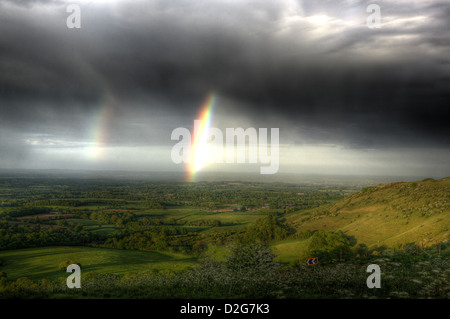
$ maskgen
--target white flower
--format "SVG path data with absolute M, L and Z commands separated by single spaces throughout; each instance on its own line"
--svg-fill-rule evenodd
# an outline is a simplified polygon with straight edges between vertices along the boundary
M 432 272 L 436 273 L 440 273 L 442 271 L 435 269 L 433 269 Z
M 409 296 L 410 295 L 406 292 L 400 292 L 399 295 L 400 298 L 408 298 Z
M 389 294 L 391 295 L 396 296 L 400 293 L 396 291 L 393 291 Z

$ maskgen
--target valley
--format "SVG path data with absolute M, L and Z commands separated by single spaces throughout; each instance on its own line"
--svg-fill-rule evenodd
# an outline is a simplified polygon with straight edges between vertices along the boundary
M 283 293 L 298 298 L 343 297 L 334 290 L 305 293 L 290 286 L 296 281 L 311 280 L 312 270 L 319 277 L 331 272 L 341 275 L 343 265 L 356 270 L 351 276 L 364 277 L 363 265 L 375 260 L 407 266 L 422 262 L 440 262 L 437 269 L 445 269 L 449 261 L 450 193 L 450 179 L 397 182 L 383 184 L 321 183 L 301 183 L 222 181 L 205 181 L 196 183 L 151 181 L 144 179 L 45 177 L 26 176 L 22 178 L 2 176 L 0 186 L 0 292 L 6 298 L 24 294 L 16 285 L 49 285 L 56 294 L 31 290 L 29 297 L 61 298 L 98 297 L 97 289 L 77 293 L 64 288 L 65 266 L 75 263 L 81 266 L 84 280 L 96 282 L 109 275 L 117 284 L 99 297 L 116 296 L 114 292 L 123 291 L 123 283 L 131 278 L 152 286 L 164 279 L 170 285 L 181 285 L 179 276 L 197 276 L 212 271 L 211 276 L 241 282 L 242 278 L 228 273 L 235 263 L 246 265 L 239 274 L 254 280 L 248 284 L 256 289 L 263 279 L 261 270 L 278 278 L 281 283 L 289 278 L 289 289 Z M 200 293 L 184 282 L 185 290 L 176 298 L 254 297 L 252 289 L 239 292 L 239 284 L 231 284 L 237 291 L 217 286 Z M 168 297 L 169 291 L 159 287 L 157 292 L 141 291 L 140 284 L 133 284 L 120 297 Z M 447 272 L 443 272 L 444 288 L 432 297 L 445 295 L 449 289 Z M 319 257 L 318 266 L 305 267 L 304 260 L 310 257 Z M 421 276 L 418 271 L 411 273 L 412 279 L 423 283 Z M 272 286 L 266 288 L 267 297 L 276 298 Z M 305 271 L 309 276 L 293 279 L 293 274 Z M 380 296 L 391 296 L 393 291 L 384 291 Z

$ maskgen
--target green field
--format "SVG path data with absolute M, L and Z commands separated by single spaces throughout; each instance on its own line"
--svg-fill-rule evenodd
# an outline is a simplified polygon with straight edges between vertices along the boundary
M 305 257 L 305 252 L 307 251 L 309 243 L 310 243 L 310 239 L 303 240 L 290 240 L 278 242 L 270 246 L 273 252 L 277 257 L 274 259 L 280 262 L 285 263 L 293 262 Z
M 128 273 L 137 273 L 151 270 L 156 271 L 166 270 L 171 271 L 183 270 L 196 264 L 197 259 L 193 257 L 180 254 L 110 249 L 82 247 L 68 247 L 48 247 L 0 251 L 0 258 L 4 263 L 1 270 L 7 273 L 8 279 L 13 280 L 23 277 L 27 277 L 31 279 L 50 279 L 65 278 L 68 274 L 59 270 L 59 264 L 67 260 L 73 260 L 82 265 L 82 275 L 90 272 L 111 273 L 121 275 Z

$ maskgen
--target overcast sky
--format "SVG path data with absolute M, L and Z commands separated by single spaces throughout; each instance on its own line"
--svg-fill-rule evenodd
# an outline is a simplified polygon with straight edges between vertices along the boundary
M 223 129 L 227 127 L 280 128 L 280 172 L 343 174 L 407 175 L 441 177 L 450 176 L 449 108 L 450 93 L 450 1 L 402 0 L 376 1 L 381 10 L 380 28 L 369 28 L 366 23 L 370 1 L 331 1 L 181 0 L 25 1 L 0 0 L 0 168 L 51 168 L 149 170 L 183 170 L 184 166 L 172 164 L 170 152 L 175 142 L 170 139 L 171 131 L 178 127 L 191 128 L 203 102 L 212 91 L 217 96 L 212 125 Z M 69 29 L 65 22 L 70 15 L 65 8 L 73 2 L 81 8 L 81 28 Z M 218 165 L 209 169 L 259 171 L 259 165 Z

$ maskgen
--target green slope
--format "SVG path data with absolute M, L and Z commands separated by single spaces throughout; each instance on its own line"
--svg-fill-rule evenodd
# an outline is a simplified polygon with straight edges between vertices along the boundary
M 282 262 L 286 263 L 298 260 L 303 256 L 308 249 L 308 247 L 311 241 L 310 239 L 297 239 L 295 240 L 287 240 L 274 243 L 271 246 L 273 253 L 277 256 L 276 261 Z
M 197 264 L 197 259 L 186 255 L 170 253 L 163 253 L 142 251 L 109 249 L 85 247 L 43 247 L 41 248 L 35 248 L 11 250 L 0 251 L 0 258 L 4 263 L 0 270 L 7 273 L 8 279 L 13 280 L 22 277 L 27 277 L 31 279 L 45 279 L 67 278 L 68 274 L 59 270 L 60 263 L 69 260 L 74 260 L 82 265 L 82 273 L 85 274 L 90 272 L 109 273 L 120 275 L 136 272 L 169 270 L 173 271 L 182 270 Z
M 355 236 L 359 243 L 364 243 L 371 247 L 385 245 L 389 247 L 393 247 L 411 242 L 415 242 L 429 246 L 437 241 L 446 241 L 450 239 L 450 177 L 438 180 L 428 179 L 418 182 L 401 182 L 369 187 L 338 202 L 307 211 L 290 215 L 286 218 L 298 231 L 311 230 L 341 230 L 350 235 Z

